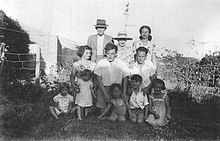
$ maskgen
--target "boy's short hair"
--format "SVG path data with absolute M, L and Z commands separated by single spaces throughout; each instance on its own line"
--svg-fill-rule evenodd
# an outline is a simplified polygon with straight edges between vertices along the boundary
M 148 49 L 142 46 L 136 49 L 136 53 L 138 53 L 138 51 L 145 52 L 146 54 L 147 55 L 149 51 L 148 50 Z
M 163 85 L 162 90 L 165 90 L 166 89 L 165 84 L 166 83 L 162 80 L 160 79 L 156 79 L 152 81 L 152 88 L 154 88 L 156 84 L 162 84 Z
M 59 85 L 59 93 L 63 88 L 67 88 L 69 92 L 70 87 L 68 83 L 66 82 L 61 82 Z
M 116 54 L 118 50 L 118 48 L 115 44 L 110 42 L 111 43 L 106 44 L 105 48 L 104 49 L 105 53 L 106 53 L 110 50 L 115 49 Z
M 119 84 L 115 83 L 110 86 L 110 91 L 112 92 L 116 89 L 114 88 L 118 88 L 121 92 L 122 90 L 122 86 Z
M 139 82 L 142 83 L 142 78 L 139 74 L 135 74 L 131 76 L 131 80 L 134 80 Z
M 82 56 L 87 48 L 87 50 L 91 50 L 92 52 L 92 48 L 87 45 L 83 45 L 85 46 L 80 46 L 77 51 L 77 55 L 80 57 L 82 57 Z

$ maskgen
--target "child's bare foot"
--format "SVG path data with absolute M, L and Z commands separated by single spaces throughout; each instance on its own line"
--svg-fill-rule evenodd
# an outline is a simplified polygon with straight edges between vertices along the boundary
M 82 120 L 82 118 L 77 118 L 77 120 Z

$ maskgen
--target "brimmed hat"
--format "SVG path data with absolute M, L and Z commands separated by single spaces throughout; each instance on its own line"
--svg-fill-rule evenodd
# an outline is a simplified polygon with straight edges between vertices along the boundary
M 93 26 L 98 27 L 106 27 L 110 25 L 106 25 L 106 20 L 102 19 L 97 19 L 96 25 Z
M 127 33 L 123 32 L 125 31 L 120 31 L 118 34 L 118 36 L 112 39 L 119 40 L 124 40 L 122 39 L 127 40 L 132 40 L 132 38 L 131 37 L 127 37 Z

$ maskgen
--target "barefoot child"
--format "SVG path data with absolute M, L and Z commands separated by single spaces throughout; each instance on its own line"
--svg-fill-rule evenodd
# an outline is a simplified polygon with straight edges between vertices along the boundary
M 142 77 L 138 74 L 135 74 L 131 76 L 131 81 L 132 93 L 129 102 L 129 110 L 128 110 L 130 118 L 132 122 L 142 123 L 147 116 L 148 112 L 148 101 L 147 96 L 143 94 L 143 92 L 141 88 L 142 81 Z
M 53 98 L 53 100 L 56 104 L 56 106 L 50 106 L 49 109 L 51 114 L 52 114 L 57 120 L 59 115 L 60 116 L 62 114 L 66 114 L 66 115 L 75 111 L 76 109 L 76 107 L 72 108 L 72 103 L 74 100 L 73 95 L 72 97 L 69 93 L 68 95 L 69 90 L 69 86 L 68 83 L 64 82 L 62 82 L 61 84 L 60 82 L 59 89 L 60 93 Z
M 82 120 L 82 117 L 83 109 L 85 114 L 84 116 L 87 116 L 88 112 L 88 111 L 91 107 L 93 103 L 92 102 L 93 97 L 91 96 L 95 96 L 93 90 L 93 83 L 91 79 L 91 71 L 87 69 L 85 69 L 80 73 L 80 77 L 81 78 L 77 79 L 77 85 L 79 85 L 80 92 L 76 94 L 76 97 L 75 104 L 77 104 L 77 110 L 78 120 Z
M 166 125 L 169 119 L 171 119 L 170 111 L 171 111 L 169 100 L 169 96 L 168 98 L 167 93 L 165 86 L 165 83 L 160 79 L 155 79 L 152 83 L 152 87 L 151 94 L 149 97 L 149 110 L 150 114 L 147 119 L 147 120 L 145 121 L 154 126 L 162 126 Z
M 100 118 L 101 119 L 110 109 L 112 106 L 112 110 L 110 116 L 106 118 L 108 120 L 112 122 L 118 121 L 123 122 L 127 121 L 126 120 L 125 116 L 126 114 L 126 104 L 123 99 L 122 96 L 122 88 L 120 84 L 112 84 L 110 90 L 113 96 L 113 99 L 111 100 L 111 104 L 110 104 L 106 107 L 104 111 L 98 118 Z

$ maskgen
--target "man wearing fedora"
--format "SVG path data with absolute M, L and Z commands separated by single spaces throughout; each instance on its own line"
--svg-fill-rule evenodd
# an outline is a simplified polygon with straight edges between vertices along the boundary
M 117 44 L 118 49 L 117 58 L 123 61 L 127 64 L 132 63 L 130 62 L 134 62 L 134 55 L 132 49 L 132 47 L 128 47 L 126 44 L 126 43 L 128 40 L 132 40 L 132 38 L 131 37 L 127 37 L 127 33 L 123 31 L 122 31 L 118 32 L 118 33 L 117 37 L 113 38 L 113 39 L 118 41 L 118 46 Z
M 106 24 L 106 20 L 102 19 L 97 19 L 96 25 L 94 25 L 96 30 L 97 30 L 97 34 L 93 35 L 91 35 L 88 37 L 87 44 L 89 46 L 92 48 L 92 52 L 93 52 L 91 59 L 92 61 L 97 62 L 104 57 L 104 48 L 107 43 L 112 42 L 113 42 L 111 36 L 105 34 L 105 30 L 106 30 L 108 25 Z

